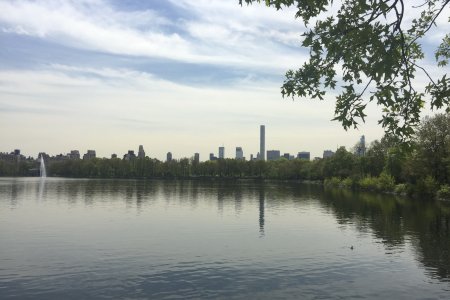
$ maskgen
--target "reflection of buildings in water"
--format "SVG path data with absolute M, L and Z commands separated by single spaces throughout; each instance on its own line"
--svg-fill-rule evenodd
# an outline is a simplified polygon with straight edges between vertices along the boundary
M 234 197 L 235 195 L 235 211 L 236 215 L 239 215 L 241 213 L 242 207 L 242 191 L 239 187 L 235 192 Z
M 224 202 L 225 195 L 221 188 L 218 188 L 217 191 L 218 210 L 220 214 L 223 214 Z
M 265 193 L 264 188 L 260 188 L 259 191 L 259 226 L 260 236 L 264 236 L 265 214 L 264 216 L 265 210 Z
M 14 179 L 14 181 L 11 186 L 11 198 L 10 196 L 11 207 L 16 207 L 18 202 L 17 200 L 18 198 L 18 194 L 20 191 L 18 185 L 18 183 L 16 179 Z
M 142 208 L 142 204 L 144 197 L 145 192 L 145 188 L 141 181 L 140 183 L 136 185 L 136 205 L 138 212 L 140 212 Z

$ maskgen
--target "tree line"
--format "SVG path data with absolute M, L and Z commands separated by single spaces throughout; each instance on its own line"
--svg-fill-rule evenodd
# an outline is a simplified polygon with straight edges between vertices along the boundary
M 193 178 L 199 177 L 218 178 L 244 178 L 290 180 L 306 180 L 323 181 L 325 185 L 421 195 L 445 197 L 450 197 L 450 114 L 438 114 L 433 117 L 428 117 L 423 120 L 418 128 L 412 143 L 406 145 L 393 135 L 386 135 L 380 140 L 376 140 L 370 144 L 364 156 L 359 156 L 343 147 L 339 148 L 332 157 L 311 161 L 299 159 L 289 160 L 283 158 L 273 161 L 250 161 L 231 159 L 223 159 L 201 162 L 186 158 L 164 162 L 150 157 L 130 160 L 98 158 L 86 160 L 47 161 L 47 176 L 82 178 Z M 29 170 L 38 167 L 37 161 L 8 162 L 0 161 L 0 176 L 28 176 Z

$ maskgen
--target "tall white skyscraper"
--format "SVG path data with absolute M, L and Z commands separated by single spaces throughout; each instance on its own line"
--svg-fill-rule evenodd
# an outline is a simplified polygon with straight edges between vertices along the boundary
M 261 160 L 265 160 L 265 129 L 265 125 L 260 125 L 260 149 L 259 153 L 260 153 L 259 159 Z

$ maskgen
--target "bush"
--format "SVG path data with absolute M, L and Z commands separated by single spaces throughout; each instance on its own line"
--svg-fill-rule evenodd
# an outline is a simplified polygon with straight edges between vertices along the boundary
M 329 178 L 325 179 L 324 184 L 324 186 L 329 187 L 337 187 L 341 186 L 341 179 L 337 177 L 331 177 L 333 178 Z
M 379 191 L 390 192 L 394 190 L 395 186 L 395 182 L 394 178 L 390 175 L 384 172 L 383 171 L 377 179 L 377 188 Z
M 367 190 L 376 190 L 377 188 L 377 179 L 378 178 L 369 176 L 360 180 L 359 183 L 360 188 Z
M 441 186 L 439 190 L 438 190 L 436 195 L 438 199 L 441 199 L 450 200 L 450 186 L 448 185 L 445 185 Z
M 438 187 L 438 185 L 435 179 L 431 176 L 427 176 L 424 178 L 420 178 L 416 183 L 411 192 L 414 194 L 421 196 L 425 196 L 434 197 L 436 194 Z
M 407 194 L 408 188 L 407 184 L 397 184 L 394 189 L 394 193 L 398 194 L 403 195 Z
M 354 186 L 354 181 L 350 178 L 345 178 L 345 179 L 341 181 L 340 187 L 349 188 L 355 187 Z

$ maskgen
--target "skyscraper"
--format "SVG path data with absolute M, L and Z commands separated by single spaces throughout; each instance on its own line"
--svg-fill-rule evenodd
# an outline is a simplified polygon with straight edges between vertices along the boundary
M 139 145 L 138 156 L 138 158 L 145 158 L 145 152 L 142 145 Z
M 310 152 L 304 151 L 300 152 L 298 152 L 297 157 L 299 159 L 310 160 Z
M 172 153 L 170 152 L 168 152 L 166 156 L 166 161 L 172 161 Z
M 199 163 L 199 156 L 200 154 L 199 153 L 195 153 L 194 156 L 194 162 Z
M 280 150 L 268 150 L 267 153 L 267 160 L 276 160 L 280 159 Z
M 219 154 L 218 158 L 220 159 L 224 159 L 225 158 L 224 155 L 225 148 L 222 146 L 223 147 L 219 147 Z
M 360 139 L 360 142 L 357 144 L 355 154 L 359 156 L 364 156 L 366 151 L 365 141 L 365 137 L 363 134 Z
M 242 147 L 236 147 L 236 157 L 234 157 L 238 160 L 242 160 L 243 158 L 243 152 Z
M 260 125 L 260 152 L 259 150 L 260 155 L 259 159 L 261 160 L 265 160 L 265 129 L 265 125 Z

